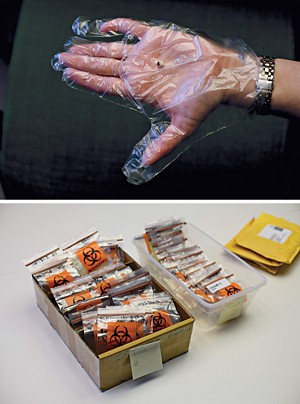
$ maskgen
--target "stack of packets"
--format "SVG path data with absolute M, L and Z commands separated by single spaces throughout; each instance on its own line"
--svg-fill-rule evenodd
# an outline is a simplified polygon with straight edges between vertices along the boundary
M 165 328 L 180 321 L 180 317 L 171 296 L 166 292 L 157 291 L 152 279 L 148 272 L 145 268 L 132 268 L 129 263 L 125 264 L 125 256 L 120 244 L 123 236 L 101 237 L 95 228 L 75 238 L 61 246 L 55 246 L 22 261 L 41 287 L 58 308 L 67 320 L 79 334 L 84 336 L 87 343 L 95 352 L 99 354 Z
M 225 299 L 230 296 L 243 290 L 242 282 L 232 273 L 214 260 L 207 256 L 203 247 L 194 242 L 188 234 L 186 223 L 184 219 L 175 217 L 146 224 L 145 227 L 144 239 L 149 252 L 158 262 L 181 282 L 204 301 L 208 303 L 215 303 Z
M 275 275 L 283 268 L 285 264 L 291 264 L 299 252 L 300 248 L 300 226 L 284 219 L 275 217 L 269 214 L 263 213 L 256 219 L 253 218 L 234 238 L 227 243 L 226 247 L 231 251 L 250 263 Z

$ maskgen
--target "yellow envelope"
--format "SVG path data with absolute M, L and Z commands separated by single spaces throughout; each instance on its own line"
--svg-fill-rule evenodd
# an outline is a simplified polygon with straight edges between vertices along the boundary
M 300 226 L 290 222 L 282 218 L 278 218 L 269 214 L 263 213 L 249 225 L 247 229 L 241 232 L 235 239 L 236 244 L 240 247 L 248 249 L 270 260 L 273 260 L 282 263 L 291 263 L 300 251 Z
M 282 265 L 282 263 L 277 261 L 266 258 L 263 256 L 249 249 L 245 248 L 241 246 L 236 243 L 236 239 L 243 236 L 244 233 L 247 232 L 252 225 L 255 221 L 254 217 L 245 225 L 237 235 L 226 244 L 226 246 L 228 249 L 242 258 L 252 261 L 259 264 L 275 267 L 278 267 Z
M 248 264 L 253 266 L 259 269 L 265 270 L 273 275 L 277 275 L 280 270 L 281 270 L 283 265 L 287 265 L 286 264 L 282 264 L 278 267 L 274 267 L 262 264 L 263 263 L 247 260 L 245 260 Z

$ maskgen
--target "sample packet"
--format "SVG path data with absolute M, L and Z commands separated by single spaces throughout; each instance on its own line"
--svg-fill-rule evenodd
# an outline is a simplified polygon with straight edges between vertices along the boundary
M 81 308 L 90 306 L 88 302 L 91 298 L 100 297 L 96 284 L 94 280 L 91 276 L 87 275 L 83 277 L 80 277 L 74 281 L 65 285 L 51 289 L 51 291 L 57 304 L 59 309 L 64 313 L 75 308 Z
M 86 275 L 99 268 L 108 265 L 117 264 L 123 262 L 124 258 L 119 244 L 123 239 L 121 235 L 111 236 L 107 237 L 98 235 L 100 234 L 96 229 L 92 229 L 87 232 L 75 237 L 71 240 L 63 245 L 62 249 L 68 256 L 76 268 L 80 275 Z
M 31 256 L 27 258 L 23 259 L 23 263 L 28 270 L 33 274 L 34 274 L 40 271 L 54 262 L 58 262 L 66 258 L 66 254 L 61 250 L 59 246 L 55 245 L 36 253 Z
M 66 258 L 61 261 L 54 260 L 48 263 L 48 265 L 44 265 L 40 272 L 32 274 L 39 284 L 47 293 L 51 293 L 51 289 L 64 285 L 73 281 L 80 276 L 74 265 Z

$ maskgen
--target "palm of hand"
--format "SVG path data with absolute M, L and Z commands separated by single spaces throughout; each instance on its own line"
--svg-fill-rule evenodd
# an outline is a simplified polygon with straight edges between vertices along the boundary
M 211 79 L 216 78 L 218 69 L 216 53 L 216 49 L 204 39 L 181 31 L 169 31 L 153 26 L 141 39 L 136 45 L 127 48 L 120 70 L 120 78 L 124 80 L 133 98 L 152 105 L 158 110 L 165 111 L 171 120 L 183 115 L 198 123 L 216 106 L 220 103 L 221 92 L 209 102 L 205 101 L 204 91 L 210 84 Z

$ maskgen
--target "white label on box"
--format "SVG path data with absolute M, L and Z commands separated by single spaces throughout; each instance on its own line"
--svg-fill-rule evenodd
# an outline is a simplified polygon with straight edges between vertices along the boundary
M 242 311 L 244 303 L 247 297 L 243 296 L 226 304 L 222 310 L 219 318 L 218 323 L 221 324 L 228 321 L 233 319 L 239 317 Z
M 230 285 L 231 283 L 225 278 L 223 278 L 206 286 L 208 290 L 212 293 L 216 293 L 217 291 L 226 287 Z
M 147 344 L 131 349 L 129 353 L 133 380 L 146 375 L 162 369 L 163 367 L 162 363 L 162 359 L 160 345 L 160 341 L 157 341 Z
M 292 233 L 292 231 L 291 230 L 282 228 L 278 226 L 270 225 L 266 225 L 264 228 L 258 235 L 260 237 L 270 240 L 283 244 L 288 238 Z

